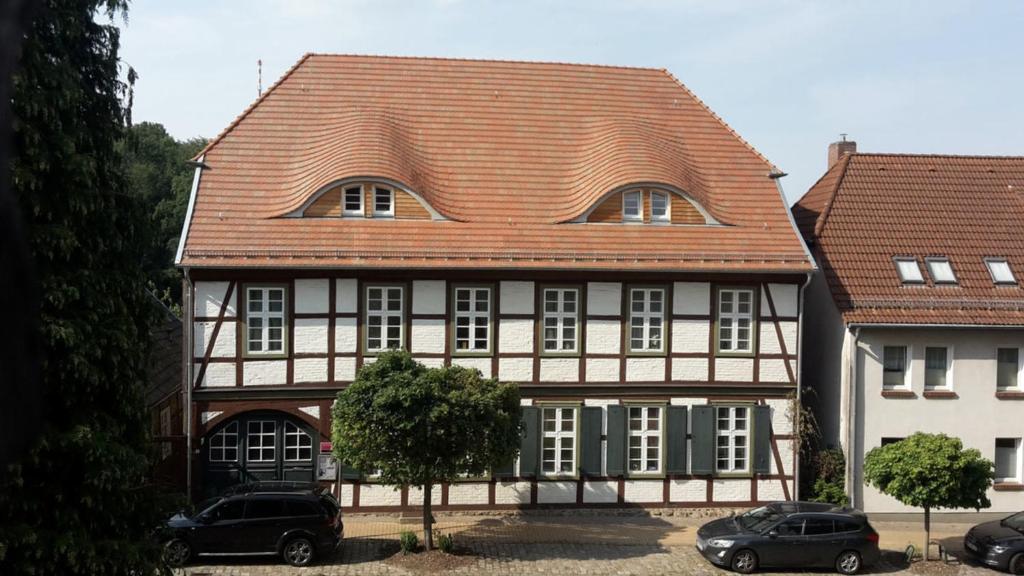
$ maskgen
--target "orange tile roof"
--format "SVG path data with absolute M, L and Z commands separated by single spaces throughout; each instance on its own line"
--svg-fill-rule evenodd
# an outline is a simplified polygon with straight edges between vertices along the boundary
M 854 153 L 837 162 L 793 207 L 794 218 L 811 247 L 846 323 L 994 325 L 1024 325 L 1024 287 L 995 285 L 983 260 L 987 257 L 1006 257 L 1017 280 L 1024 283 L 1024 157 L 952 156 Z M 893 256 L 916 256 L 927 282 L 925 286 L 902 285 L 893 263 Z M 925 257 L 947 256 L 959 281 L 957 286 L 935 285 L 928 274 Z
M 665 70 L 568 64 L 339 55 L 306 55 L 202 152 L 205 165 L 188 228 L 181 264 L 185 266 L 407 266 L 416 261 L 425 266 L 502 267 L 513 261 L 537 268 L 579 267 L 645 269 L 807 271 L 812 266 L 789 220 L 785 204 L 770 174 L 775 168 Z M 284 218 L 323 186 L 346 177 L 381 177 L 404 183 L 430 203 L 447 221 L 366 221 L 347 219 Z M 723 226 L 598 225 L 570 223 L 614 188 L 640 182 L 667 184 L 681 189 L 705 207 Z

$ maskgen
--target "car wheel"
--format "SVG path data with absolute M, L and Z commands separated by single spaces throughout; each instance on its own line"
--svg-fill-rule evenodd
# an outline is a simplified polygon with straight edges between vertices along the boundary
M 288 541 L 283 550 L 283 557 L 286 562 L 293 566 L 306 566 L 312 563 L 315 553 L 314 547 L 311 541 L 304 537 L 298 537 Z
M 185 541 L 179 538 L 175 538 L 165 544 L 164 553 L 165 562 L 172 567 L 179 567 L 187 563 L 191 556 L 192 552 L 190 545 Z
M 1024 575 L 1024 553 L 1018 553 L 1011 558 L 1008 564 L 1008 571 L 1012 574 L 1016 576 Z
M 755 553 L 751 550 L 747 549 L 743 549 L 734 553 L 731 563 L 731 569 L 736 572 L 744 574 L 749 574 L 755 571 L 758 563 L 758 559 Z
M 858 573 L 861 567 L 861 556 L 855 551 L 844 551 L 837 557 L 835 565 L 836 571 L 842 574 L 851 575 Z

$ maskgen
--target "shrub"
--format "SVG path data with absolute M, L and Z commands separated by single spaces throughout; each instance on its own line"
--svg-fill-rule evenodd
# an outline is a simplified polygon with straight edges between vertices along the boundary
M 818 478 L 813 485 L 814 495 L 811 500 L 815 502 L 823 502 L 845 506 L 849 504 L 849 498 L 845 492 L 843 482 L 834 480 L 827 480 L 823 478 Z
M 849 498 L 845 492 L 845 458 L 841 449 L 831 448 L 817 452 L 813 458 L 813 482 L 810 501 L 831 503 L 846 506 L 849 502 Z
M 454 543 L 452 535 L 450 534 L 439 534 L 436 538 L 439 549 L 443 552 L 447 554 L 451 554 L 454 549 Z
M 408 554 L 416 551 L 419 545 L 418 537 L 413 531 L 403 531 L 400 535 L 400 546 L 403 554 Z

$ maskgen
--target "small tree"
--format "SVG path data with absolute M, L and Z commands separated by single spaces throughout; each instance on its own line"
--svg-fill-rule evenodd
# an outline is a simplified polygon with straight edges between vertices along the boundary
M 431 488 L 434 483 L 455 481 L 461 473 L 476 476 L 514 460 L 519 446 L 520 404 L 517 386 L 482 378 L 480 371 L 455 366 L 429 369 L 414 361 L 407 352 L 391 351 L 380 355 L 375 362 L 362 368 L 353 383 L 339 394 L 332 412 L 334 454 L 342 463 L 363 471 L 378 471 L 382 482 L 396 486 L 423 486 L 423 523 L 425 548 L 432 549 L 431 510 Z
M 926 536 L 923 559 L 929 560 L 930 524 L 930 512 L 932 508 L 987 508 L 991 505 L 986 493 L 993 480 L 993 464 L 974 449 L 964 450 L 959 439 L 940 434 L 928 434 L 919 432 L 901 441 L 871 450 L 865 457 L 864 472 L 866 483 L 910 506 L 923 507 Z

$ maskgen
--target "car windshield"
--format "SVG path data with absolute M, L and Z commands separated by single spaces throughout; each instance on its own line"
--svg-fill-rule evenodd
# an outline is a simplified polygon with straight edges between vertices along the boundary
M 215 496 L 207 499 L 199 503 L 195 508 L 195 512 L 194 516 L 197 516 L 203 512 L 208 510 L 212 507 L 217 504 L 225 498 L 219 496 Z
M 769 507 L 765 506 L 751 510 L 737 517 L 737 521 L 743 529 L 753 531 L 762 531 L 783 518 L 783 515 Z
M 1003 525 L 1022 533 L 1024 533 L 1024 512 L 1020 512 L 1018 513 L 1006 518 L 1001 522 Z

